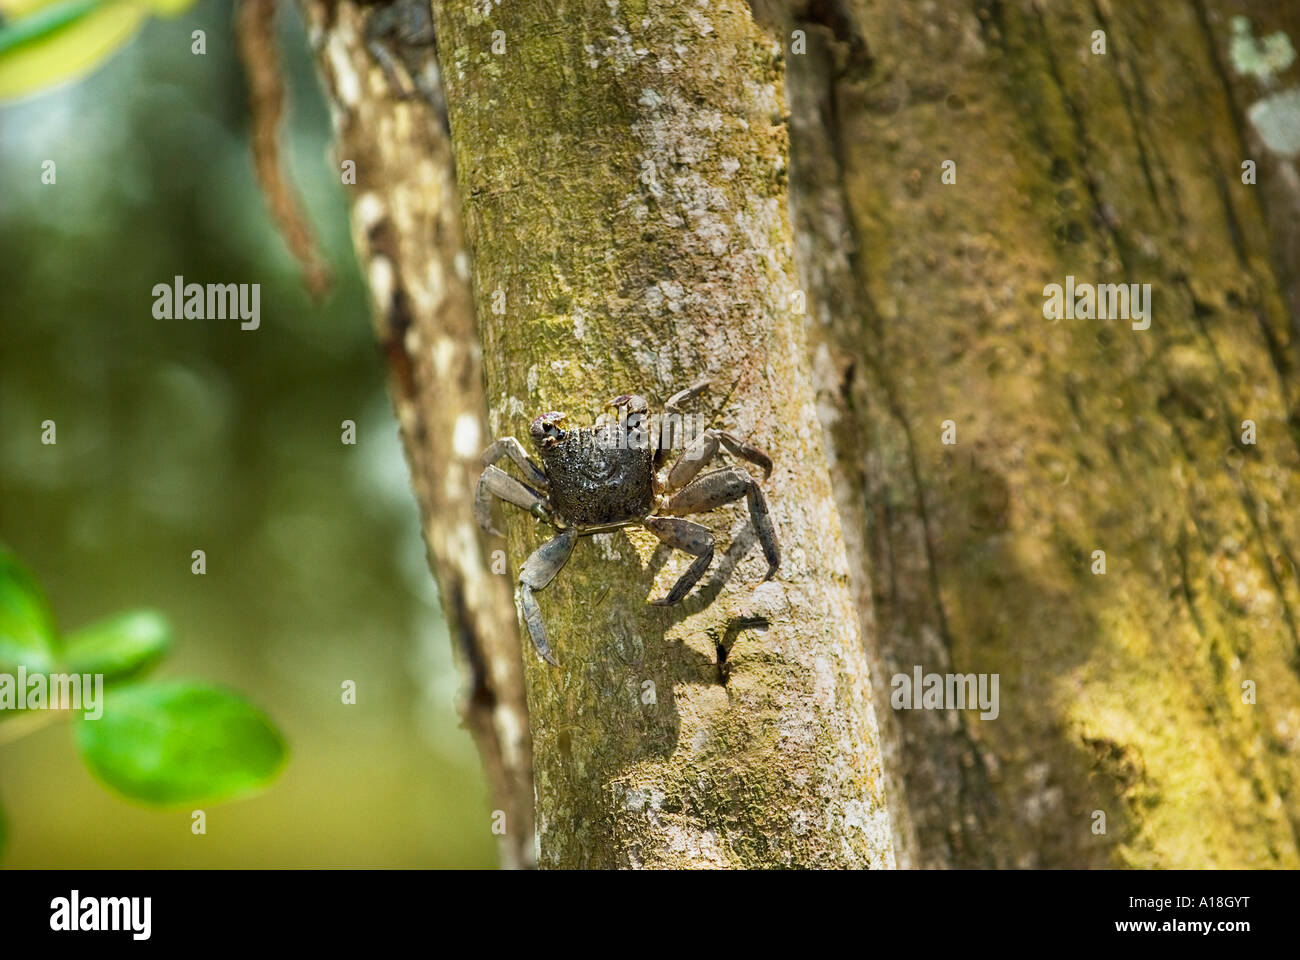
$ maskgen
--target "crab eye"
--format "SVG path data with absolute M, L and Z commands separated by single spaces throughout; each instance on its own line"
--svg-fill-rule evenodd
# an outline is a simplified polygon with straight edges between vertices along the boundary
M 530 428 L 530 434 L 535 444 L 542 448 L 552 446 L 565 436 L 564 431 L 558 426 L 566 419 L 563 413 L 553 411 L 537 417 L 533 422 Z

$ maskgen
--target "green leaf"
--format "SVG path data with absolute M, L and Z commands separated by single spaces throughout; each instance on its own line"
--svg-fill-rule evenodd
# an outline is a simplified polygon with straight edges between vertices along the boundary
M 205 685 L 188 682 L 134 684 L 106 691 L 103 716 L 97 720 L 77 719 L 77 745 L 92 772 L 113 789 L 130 798 L 154 805 L 208 803 L 247 794 L 267 784 L 278 772 L 286 759 L 286 747 L 280 734 L 263 713 L 233 693 Z
M 40 38 L 79 19 L 99 5 L 102 0 L 61 0 L 61 2 L 42 2 L 24 16 L 6 18 L 0 29 L 0 53 Z
M 191 5 L 194 0 L 146 0 L 134 2 L 110 2 L 106 0 L 8 0 L 0 6 L 0 100 L 36 93 L 82 76 L 95 68 L 134 37 L 150 13 L 162 16 L 174 16 Z
M 0 545 L 0 672 L 11 672 L 20 664 L 35 672 L 49 672 L 58 653 L 58 639 L 54 620 L 45 596 L 33 576 L 10 551 Z
M 3 859 L 8 837 L 7 828 L 7 823 L 5 818 L 3 806 L 0 804 L 0 860 Z
M 172 633 L 168 620 L 160 613 L 146 608 L 123 612 L 95 622 L 65 637 L 64 663 L 68 672 L 86 674 L 103 674 L 105 682 L 125 679 L 139 674 L 156 664 L 171 647 Z
M 129 3 L 69 3 L 50 4 L 38 15 L 7 21 L 2 36 L 3 55 L 0 59 L 0 101 L 44 90 L 88 73 L 132 38 L 144 22 L 147 12 L 142 6 Z

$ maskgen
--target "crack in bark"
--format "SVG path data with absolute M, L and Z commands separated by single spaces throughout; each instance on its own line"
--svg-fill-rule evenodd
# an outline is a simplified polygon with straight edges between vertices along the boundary
M 1152 169 L 1152 162 L 1144 132 L 1145 125 L 1139 123 L 1133 101 L 1133 94 L 1124 73 L 1133 77 L 1145 110 L 1146 105 L 1141 71 L 1134 69 L 1131 61 L 1123 54 L 1124 47 L 1116 42 L 1115 32 L 1099 0 L 1092 0 L 1092 9 L 1107 37 L 1108 53 L 1115 56 L 1116 67 L 1115 71 L 1116 81 L 1138 154 L 1140 167 L 1150 196 L 1161 214 L 1165 213 L 1164 208 Z M 1159 159 L 1159 152 L 1154 154 Z

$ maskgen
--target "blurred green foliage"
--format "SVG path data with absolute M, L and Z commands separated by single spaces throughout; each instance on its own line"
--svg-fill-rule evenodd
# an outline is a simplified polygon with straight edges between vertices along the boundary
M 45 672 L 51 669 L 58 655 L 57 638 L 53 617 L 45 597 L 30 573 L 13 554 L 0 546 L 0 672 L 8 671 L 19 664 L 25 664 L 31 671 Z
M 74 79 L 92 70 L 132 38 L 148 15 L 174 15 L 192 4 L 193 0 L 0 0 L 0 100 L 23 95 Z
M 135 684 L 107 692 L 103 717 L 96 719 L 82 718 L 77 721 L 77 743 L 86 762 L 105 783 L 129 797 L 156 804 L 206 804 L 244 795 L 262 786 L 278 772 L 287 754 L 280 735 L 261 712 L 236 695 L 208 686 L 184 681 L 162 684 Z
M 65 668 L 72 673 L 102 674 L 106 683 L 128 679 L 152 667 L 170 648 L 172 641 L 170 626 L 159 612 L 148 610 L 131 610 L 93 623 L 71 635 L 67 640 L 64 656 Z
M 268 718 L 235 694 L 196 683 L 134 684 L 105 696 L 104 686 L 132 678 L 155 664 L 171 644 L 171 627 L 159 613 L 146 610 L 127 611 L 93 624 L 62 642 L 45 597 L 33 578 L 12 553 L 0 545 L 0 678 L 16 689 L 16 709 L 0 709 L 0 738 L 26 720 L 56 720 L 71 716 L 77 723 L 77 742 L 84 760 L 100 779 L 127 797 L 150 804 L 206 804 L 247 793 L 265 784 L 277 773 L 286 756 L 283 740 Z M 72 711 L 53 702 L 53 693 L 46 694 L 43 712 L 23 709 L 26 693 L 20 669 L 32 674 L 83 674 L 78 704 Z M 101 678 L 88 688 L 84 681 L 95 675 Z
M 0 535 L 33 569 L 65 624 L 91 623 L 108 611 L 143 605 L 165 611 L 181 641 L 158 670 L 162 676 L 205 676 L 267 708 L 295 752 L 271 790 L 209 811 L 207 836 L 192 836 L 188 812 L 140 807 L 99 788 L 53 725 L 0 749 L 0 791 L 7 806 L 10 867 L 491 866 L 496 862 L 490 811 L 477 757 L 455 709 L 459 683 L 425 558 L 417 515 L 350 242 L 337 167 L 326 159 L 330 127 L 292 4 L 281 7 L 281 44 L 291 85 L 286 160 L 337 277 L 330 301 L 313 305 L 302 290 L 296 265 L 269 222 L 251 170 L 243 79 L 234 55 L 230 5 L 211 0 L 171 20 L 149 21 L 135 40 L 82 82 L 0 110 Z M 237 321 L 157 320 L 152 315 L 152 287 L 177 275 L 194 282 L 260 283 L 262 324 L 258 331 L 241 331 Z M 89 632 L 77 634 L 80 654 L 129 663 L 160 642 L 139 622 L 108 649 Z M 343 419 L 357 421 L 357 446 L 339 443 Z M 192 30 L 207 30 L 207 55 L 191 54 Z M 41 422 L 57 422 L 57 445 L 40 444 Z M 206 551 L 207 574 L 190 573 L 194 549 Z M 356 683 L 356 704 L 341 703 L 340 684 Z M 40 182 L 46 160 L 56 162 L 56 184 Z

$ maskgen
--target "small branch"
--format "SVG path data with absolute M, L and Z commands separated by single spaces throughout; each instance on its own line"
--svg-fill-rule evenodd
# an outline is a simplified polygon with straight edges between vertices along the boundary
M 280 122 L 283 115 L 284 85 L 274 33 L 274 0 L 240 0 L 235 27 L 239 51 L 246 73 L 252 122 L 251 143 L 255 172 L 273 221 L 301 268 L 305 285 L 313 298 L 321 299 L 331 286 L 330 272 L 319 252 L 311 227 L 283 169 L 279 145 Z

